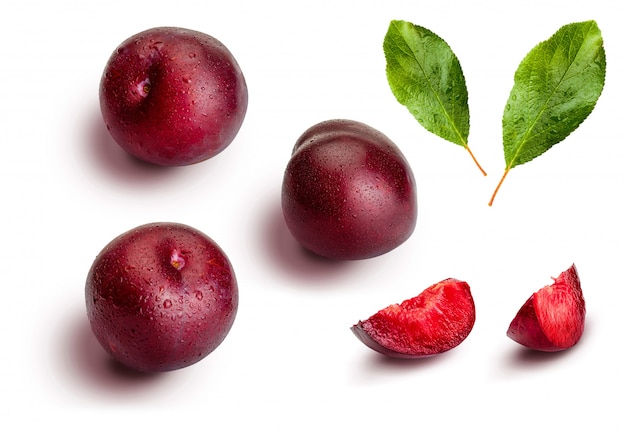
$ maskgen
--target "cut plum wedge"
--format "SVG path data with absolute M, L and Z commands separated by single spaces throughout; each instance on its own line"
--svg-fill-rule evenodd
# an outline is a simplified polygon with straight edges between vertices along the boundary
M 465 282 L 450 278 L 430 286 L 417 296 L 401 303 L 388 306 L 364 321 L 360 321 L 350 329 L 368 347 L 387 356 L 398 358 L 411 359 L 433 356 L 449 350 L 463 342 L 472 330 L 475 320 L 475 306 L 469 285 Z
M 574 263 L 570 268 L 562 273 L 555 279 L 553 284 L 544 287 L 532 295 L 521 308 L 511 323 L 507 332 L 508 337 L 522 345 L 535 350 L 549 352 L 562 351 L 575 345 L 580 339 L 584 330 L 586 307 L 577 270 Z

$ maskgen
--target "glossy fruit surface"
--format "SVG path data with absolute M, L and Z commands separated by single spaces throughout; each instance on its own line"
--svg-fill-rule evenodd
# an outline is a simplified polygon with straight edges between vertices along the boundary
M 227 257 L 214 241 L 196 229 L 177 223 L 153 223 L 140 226 L 122 234 L 109 243 L 97 256 L 87 276 L 85 292 L 87 313 L 93 332 L 102 346 L 114 359 L 133 369 L 146 372 L 168 371 L 188 366 L 204 358 L 222 343 L 233 324 L 238 306 L 238 287 L 233 269 Z
M 366 346 L 387 356 L 406 359 L 419 358 L 440 354 L 457 346 L 466 339 L 473 327 L 476 315 L 474 302 L 469 285 L 465 282 L 454 279 L 447 279 L 429 287 L 417 296 L 401 303 L 388 306 L 364 321 L 360 321 L 350 329 Z
M 564 350 L 576 345 L 583 335 L 586 312 L 586 306 L 577 269 L 574 264 L 558 276 L 552 285 L 545 286 L 531 296 L 520 309 L 511 323 L 507 332 L 508 337 L 525 346 L 540 351 L 551 352 Z
M 201 32 L 175 27 L 158 27 L 141 32 L 124 41 L 113 53 L 107 63 L 100 84 L 100 103 L 104 122 L 115 141 L 128 152 L 138 158 L 151 163 L 169 166 L 193 164 L 215 156 L 230 144 L 240 129 L 247 109 L 248 97 L 247 85 L 240 67 L 231 52 L 218 40 Z
M 302 246 L 319 255 L 333 259 L 366 259 L 383 254 L 396 248 L 410 237 L 416 225 L 417 205 L 414 176 L 407 161 L 399 149 L 388 137 L 368 125 L 353 120 L 330 120 L 314 125 L 303 133 L 296 142 L 284 174 L 282 189 L 282 209 L 287 226 L 295 238 Z

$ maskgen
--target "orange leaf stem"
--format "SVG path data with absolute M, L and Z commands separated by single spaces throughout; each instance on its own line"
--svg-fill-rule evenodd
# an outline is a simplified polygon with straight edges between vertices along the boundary
M 503 175 L 498 184 L 488 204 L 491 207 L 497 194 L 504 180 L 508 174 L 508 173 L 510 170 L 510 168 L 506 168 Z
M 468 145 L 465 145 L 466 150 L 467 150 L 477 166 L 480 170 L 483 175 L 487 177 L 487 173 L 486 172 L 481 166 L 474 155 L 470 149 Z

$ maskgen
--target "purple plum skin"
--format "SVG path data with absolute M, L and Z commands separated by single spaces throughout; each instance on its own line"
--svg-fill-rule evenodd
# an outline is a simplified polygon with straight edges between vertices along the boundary
M 294 237 L 304 248 L 329 259 L 350 260 L 371 258 L 391 251 L 407 240 L 415 230 L 417 215 L 417 202 L 414 177 L 408 162 L 395 144 L 381 132 L 361 122 L 342 119 L 335 119 L 316 124 L 303 133 L 296 143 L 284 174 L 282 189 L 282 210 L 288 228 Z
M 200 231 L 186 225 L 174 223 L 153 223 L 137 227 L 120 235 L 108 244 L 97 256 L 87 276 L 85 291 L 87 314 L 93 333 L 101 345 L 115 360 L 132 369 L 143 372 L 161 372 L 179 369 L 198 362 L 218 347 L 226 337 L 234 322 L 238 306 L 238 289 L 234 271 L 227 257 L 214 241 Z
M 112 137 L 122 148 L 135 157 L 150 163 L 167 166 L 177 166 L 197 163 L 217 155 L 231 143 L 239 131 L 246 113 L 248 101 L 248 91 L 244 76 L 232 53 L 218 40 L 201 32 L 175 27 L 158 27 L 141 32 L 125 40 L 111 55 L 104 70 L 100 84 L 100 105 L 103 118 Z

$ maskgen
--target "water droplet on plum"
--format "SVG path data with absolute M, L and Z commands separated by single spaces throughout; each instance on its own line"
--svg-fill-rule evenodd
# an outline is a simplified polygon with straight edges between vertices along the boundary
M 163 302 L 163 307 L 165 308 L 169 308 L 173 305 L 172 304 L 171 300 L 167 299 Z

